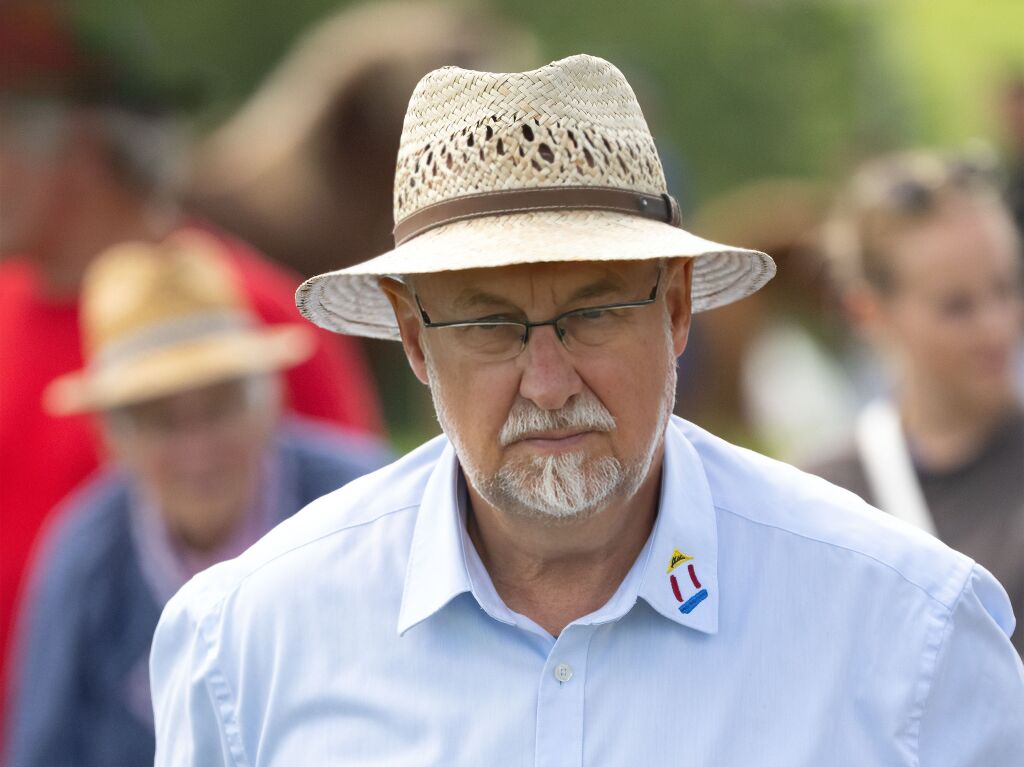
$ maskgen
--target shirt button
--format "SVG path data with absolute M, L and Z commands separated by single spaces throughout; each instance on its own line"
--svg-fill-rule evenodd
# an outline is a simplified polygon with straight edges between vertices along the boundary
M 560 682 L 567 682 L 573 677 L 573 671 L 570 665 L 564 663 L 560 663 L 554 668 L 553 672 L 556 679 Z

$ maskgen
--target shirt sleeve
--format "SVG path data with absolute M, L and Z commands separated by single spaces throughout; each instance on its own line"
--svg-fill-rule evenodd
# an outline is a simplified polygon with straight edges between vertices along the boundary
M 981 566 L 975 565 L 949 619 L 938 652 L 922 716 L 919 738 L 920 767 L 965 767 L 979 765 L 1007 767 L 1024 763 L 1024 667 L 1009 639 L 1014 627 L 1014 619 L 1008 598 L 996 579 Z
M 180 592 L 165 608 L 155 633 L 150 658 L 150 673 L 155 722 L 156 752 L 154 767 L 249 767 L 250 763 L 244 752 L 238 730 L 232 691 L 214 661 L 210 640 L 193 618 Z

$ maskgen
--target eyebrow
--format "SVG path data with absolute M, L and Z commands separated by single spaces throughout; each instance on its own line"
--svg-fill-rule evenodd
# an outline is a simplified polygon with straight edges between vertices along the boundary
M 454 310 L 470 312 L 474 310 L 495 309 L 513 309 L 521 312 L 521 308 L 513 304 L 508 298 L 484 291 L 467 289 L 454 299 L 452 305 Z M 606 275 L 580 287 L 566 299 L 565 304 L 570 304 L 585 300 L 613 297 L 617 293 L 622 292 L 627 288 L 620 279 L 610 275 Z
M 610 275 L 607 275 L 581 287 L 568 297 L 567 303 L 571 303 L 587 299 L 601 298 L 606 297 L 614 297 L 616 293 L 621 293 L 625 291 L 627 286 L 619 279 Z
M 468 289 L 461 293 L 453 300 L 452 305 L 454 311 L 458 312 L 482 311 L 486 309 L 513 309 L 517 308 L 506 298 L 487 292 Z

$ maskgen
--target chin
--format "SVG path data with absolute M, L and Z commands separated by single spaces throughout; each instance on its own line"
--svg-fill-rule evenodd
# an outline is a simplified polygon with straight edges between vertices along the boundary
M 627 487 L 634 484 L 632 473 L 618 459 L 608 456 L 591 458 L 585 451 L 575 450 L 551 454 L 535 455 L 506 463 L 495 474 L 482 479 L 477 488 L 496 508 L 518 515 L 552 522 L 576 520 L 596 514 L 614 499 L 622 496 Z

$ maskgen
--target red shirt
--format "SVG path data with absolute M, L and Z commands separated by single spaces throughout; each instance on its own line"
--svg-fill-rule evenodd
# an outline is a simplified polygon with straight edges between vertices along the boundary
M 41 296 L 34 269 L 28 261 L 14 258 L 0 262 L 0 532 L 0 690 L 6 691 L 6 662 L 21 576 L 37 533 L 51 509 L 96 468 L 101 460 L 101 446 L 90 416 L 53 417 L 42 410 L 42 392 L 55 377 L 83 368 L 77 301 L 53 302 Z M 299 413 L 326 419 L 363 432 L 381 432 L 380 408 L 360 349 L 354 339 L 317 329 L 317 350 L 308 361 L 285 372 L 290 406 Z M 299 279 L 260 256 L 241 243 L 216 232 L 256 313 L 268 323 L 304 322 L 295 307 L 294 295 Z M 0 724 L 3 720 L 4 695 L 0 693 Z

